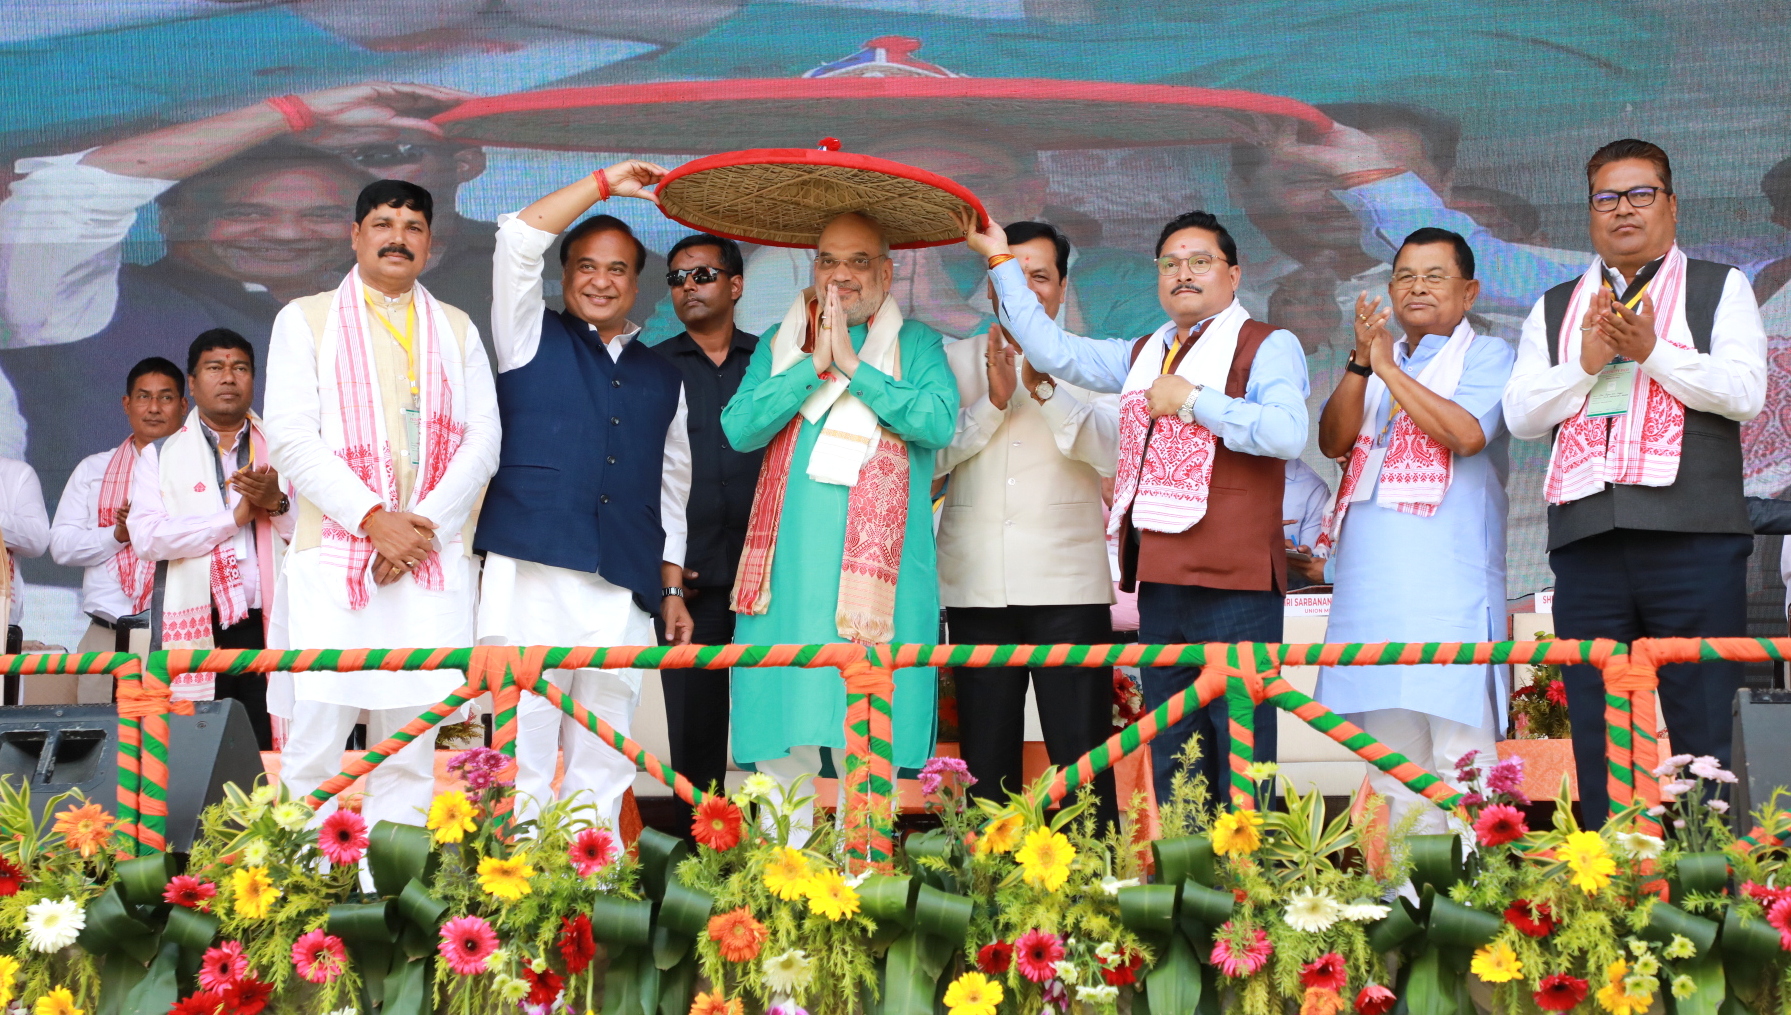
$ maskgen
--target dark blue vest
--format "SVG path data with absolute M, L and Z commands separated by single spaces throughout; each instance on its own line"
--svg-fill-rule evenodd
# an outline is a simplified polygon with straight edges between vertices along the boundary
M 612 584 L 631 590 L 637 603 L 651 615 L 659 612 L 664 535 L 660 503 L 665 435 L 676 411 L 682 377 L 675 367 L 636 340 L 629 341 L 615 362 L 584 321 L 546 309 L 539 349 L 528 365 L 497 374 L 496 386 L 503 430 L 500 464 L 483 501 L 474 549 L 571 570 L 597 573 Z

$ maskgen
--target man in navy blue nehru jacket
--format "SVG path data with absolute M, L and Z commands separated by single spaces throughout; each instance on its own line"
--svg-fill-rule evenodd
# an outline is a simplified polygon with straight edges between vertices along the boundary
M 486 554 L 477 627 L 482 644 L 645 645 L 654 643 L 653 615 L 663 617 L 668 641 L 687 644 L 693 627 L 682 596 L 691 461 L 682 378 L 677 369 L 637 340 L 640 328 L 630 320 L 646 250 L 622 220 L 599 214 L 567 228 L 593 205 L 615 194 L 653 200 L 647 189 L 665 175 L 661 167 L 629 160 L 599 171 L 500 219 L 494 258 L 493 336 L 498 360 L 497 390 L 504 435 L 500 463 L 484 502 L 474 548 Z M 523 695 L 517 738 L 519 819 L 528 820 L 550 801 L 557 748 L 565 748 L 564 798 L 588 793 L 600 819 L 614 825 L 635 764 L 581 729 L 539 695 Z M 640 670 L 550 670 L 549 679 L 626 735 L 639 700 Z M 541 267 L 544 254 L 563 230 L 559 245 L 565 311 L 553 312 L 543 302 Z

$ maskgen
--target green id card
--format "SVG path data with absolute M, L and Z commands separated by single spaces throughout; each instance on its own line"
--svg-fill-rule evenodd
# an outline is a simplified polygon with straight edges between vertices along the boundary
M 1610 363 L 1600 371 L 1593 387 L 1587 398 L 1585 414 L 1588 418 L 1605 418 L 1622 416 L 1628 413 L 1639 364 L 1631 360 Z
M 404 408 L 402 413 L 404 432 L 410 464 L 414 467 L 419 464 L 420 456 L 420 410 L 413 408 Z

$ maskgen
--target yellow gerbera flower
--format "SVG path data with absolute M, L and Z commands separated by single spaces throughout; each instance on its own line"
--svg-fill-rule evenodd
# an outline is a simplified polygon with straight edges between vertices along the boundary
M 255 866 L 235 871 L 231 874 L 231 884 L 233 895 L 233 908 L 236 915 L 258 920 L 266 916 L 274 901 L 283 894 L 273 883 L 265 866 Z
M 426 823 L 426 828 L 434 832 L 434 841 L 439 844 L 463 842 L 465 834 L 477 831 L 477 809 L 461 791 L 451 790 L 438 795 L 432 801 Z
M 801 899 L 808 894 L 808 885 L 813 873 L 806 857 L 798 850 L 787 847 L 777 847 L 763 873 L 763 880 L 766 887 L 775 897 L 785 900 Z
M 993 819 L 977 840 L 975 850 L 978 855 L 1003 854 L 1009 853 L 1018 845 L 1023 824 L 1023 816 L 1016 814 L 1010 814 Z
M 1522 974 L 1522 964 L 1514 950 L 1501 941 L 1479 949 L 1473 954 L 1470 967 L 1473 974 L 1487 983 L 1503 983 L 1519 979 Z
M 1572 873 L 1569 882 L 1591 896 L 1606 887 L 1617 870 L 1617 866 L 1601 836 L 1597 832 L 1582 831 L 1569 834 L 1565 842 L 1557 851 L 1557 856 L 1566 862 Z
M 15 981 L 21 968 L 19 962 L 11 956 L 0 955 L 0 1010 L 10 1004 L 14 998 Z
M 59 986 L 38 998 L 33 1008 L 34 1015 L 84 1015 L 84 1010 L 75 1006 L 73 995 L 69 989 Z
M 484 857 L 480 860 L 477 870 L 480 887 L 487 893 L 502 899 L 515 901 L 532 892 L 530 880 L 537 872 L 528 863 L 525 856 L 519 855 L 511 858 Z
M 1069 876 L 1069 864 L 1075 859 L 1076 851 L 1065 836 L 1048 828 L 1040 827 L 1029 832 L 1016 857 L 1023 870 L 1023 881 L 1050 893 L 1060 889 Z
M 859 912 L 859 897 L 855 890 L 847 884 L 837 871 L 827 870 L 815 873 L 806 883 L 810 912 L 836 922 Z
M 1212 840 L 1215 853 L 1222 855 L 1252 853 L 1261 847 L 1261 838 L 1258 831 L 1264 820 L 1260 813 L 1254 810 L 1239 809 L 1227 812 L 1219 817 L 1212 827 Z
M 1607 984 L 1597 992 L 1596 997 L 1599 1004 L 1612 1015 L 1642 1015 L 1652 1006 L 1653 994 L 1633 994 L 1628 991 L 1625 981 L 1628 974 L 1627 960 L 1619 959 L 1607 966 Z
M 990 980 L 980 972 L 971 971 L 962 975 L 948 987 L 943 1000 L 951 1015 L 994 1015 L 1004 998 L 1004 991 L 999 983 Z

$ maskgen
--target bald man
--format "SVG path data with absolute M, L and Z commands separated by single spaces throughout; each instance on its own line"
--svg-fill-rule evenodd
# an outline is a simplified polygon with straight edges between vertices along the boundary
M 737 642 L 748 644 L 929 641 L 938 634 L 938 587 L 929 495 L 935 452 L 950 443 L 955 432 L 959 393 L 936 330 L 902 315 L 890 293 L 892 269 L 883 228 L 869 216 L 848 213 L 833 220 L 819 234 L 810 287 L 793 300 L 781 322 L 762 336 L 737 393 L 722 412 L 722 430 L 737 451 L 766 450 L 733 594 Z M 798 668 L 751 668 L 737 671 L 732 686 L 731 720 L 734 760 L 772 775 L 786 785 L 822 771 L 828 752 L 844 748 L 845 692 L 833 671 Z M 914 667 L 895 672 L 893 739 L 897 766 L 918 768 L 933 751 L 935 714 L 935 671 Z

